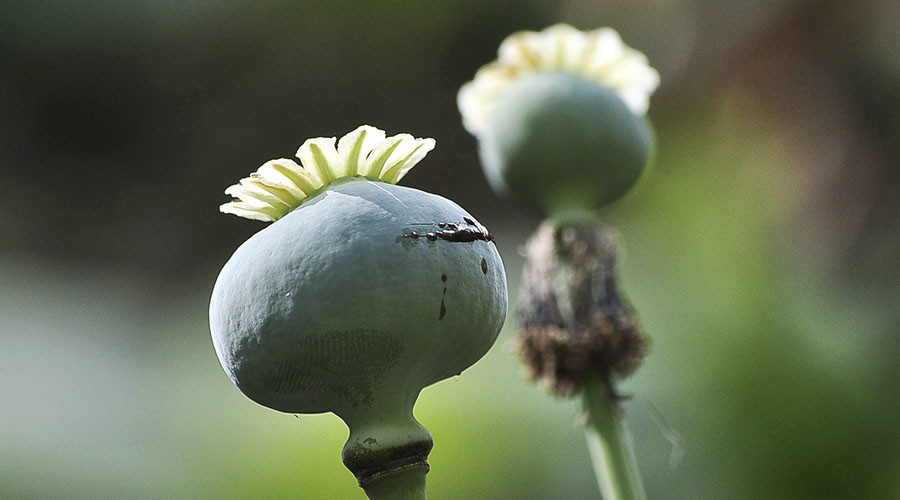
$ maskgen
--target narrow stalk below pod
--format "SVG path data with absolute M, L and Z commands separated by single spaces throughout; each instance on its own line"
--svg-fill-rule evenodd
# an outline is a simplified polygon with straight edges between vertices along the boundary
M 473 80 L 462 87 L 457 98 L 466 128 L 478 138 L 481 161 L 487 178 L 495 190 L 554 218 L 578 217 L 585 220 L 597 209 L 621 197 L 638 181 L 648 161 L 652 144 L 649 124 L 644 118 L 651 94 L 658 84 L 659 78 L 642 53 L 625 46 L 618 34 L 609 27 L 583 33 L 567 25 L 556 25 L 539 32 L 519 32 L 508 37 L 500 46 L 498 60 L 480 68 Z
M 425 477 L 433 436 L 413 418 L 413 407 L 421 388 L 459 373 L 481 358 L 493 344 L 507 315 L 507 288 L 503 265 L 490 233 L 459 205 L 439 196 L 394 184 L 433 147 L 435 141 L 402 134 L 386 138 L 383 131 L 365 125 L 341 138 L 336 149 L 333 138 L 308 139 L 297 153 L 302 166 L 290 160 L 272 160 L 225 192 L 238 199 L 222 206 L 221 211 L 259 220 L 276 221 L 242 244 L 220 272 L 210 303 L 211 336 L 223 368 L 241 391 L 257 403 L 286 413 L 335 413 L 347 423 L 351 433 L 341 456 L 371 498 L 425 498 Z

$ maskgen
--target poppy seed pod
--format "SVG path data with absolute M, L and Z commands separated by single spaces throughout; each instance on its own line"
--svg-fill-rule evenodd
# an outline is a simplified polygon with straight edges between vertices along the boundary
M 557 217 L 562 214 L 593 211 L 619 198 L 637 182 L 647 163 L 652 143 L 649 125 L 644 118 L 650 94 L 658 83 L 658 74 L 647 65 L 644 55 L 625 46 L 616 32 L 608 27 L 584 34 L 567 25 L 557 25 L 540 32 L 519 32 L 507 38 L 500 47 L 498 60 L 485 66 L 460 90 L 458 102 L 467 129 L 478 138 L 480 155 L 486 176 L 494 189 L 546 214 Z
M 650 145 L 650 135 L 645 121 L 631 112 L 620 98 L 600 85 L 565 73 L 537 73 L 523 77 L 514 83 L 497 102 L 488 125 L 480 137 L 480 155 L 487 178 L 496 191 L 507 194 L 521 203 L 551 214 L 598 208 L 616 200 L 635 184 L 646 166 Z
M 328 141 L 313 140 L 308 160 L 301 151 L 302 167 L 281 159 L 279 168 L 262 169 L 246 183 L 267 193 L 252 197 L 250 190 L 230 190 L 240 199 L 222 207 L 227 212 L 257 210 L 246 215 L 278 219 L 241 245 L 223 268 L 214 287 L 210 307 L 210 324 L 216 351 L 227 374 L 245 395 L 262 405 L 287 413 L 334 412 L 348 424 L 351 433 L 343 454 L 344 461 L 367 491 L 388 475 L 412 471 L 424 481 L 432 435 L 413 418 L 413 406 L 421 388 L 461 372 L 484 355 L 494 343 L 507 312 L 506 278 L 500 257 L 488 231 L 457 204 L 436 195 L 383 181 L 389 175 L 398 180 L 425 153 L 416 153 L 430 144 L 407 136 L 397 141 L 370 127 L 361 127 L 341 140 L 336 150 Z M 318 186 L 285 180 L 304 175 L 303 180 L 333 178 Z M 298 191 L 306 195 L 298 204 Z

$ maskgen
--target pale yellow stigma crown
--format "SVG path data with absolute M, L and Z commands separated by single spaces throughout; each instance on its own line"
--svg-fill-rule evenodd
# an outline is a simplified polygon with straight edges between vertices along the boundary
M 255 220 L 274 222 L 301 204 L 306 199 L 336 180 L 351 177 L 362 177 L 395 184 L 435 146 L 435 140 L 430 138 L 415 138 L 407 133 L 387 137 L 383 130 L 368 125 L 364 125 L 338 139 L 321 137 L 308 139 L 300 147 L 296 154 L 300 164 L 290 159 L 277 159 L 268 161 L 249 176 L 226 189 L 224 193 L 236 199 L 220 206 L 220 211 Z
M 584 32 L 565 24 L 557 24 L 540 32 L 523 31 L 512 34 L 503 41 L 498 50 L 498 59 L 480 68 L 472 81 L 465 84 L 460 90 L 457 101 L 466 129 L 476 137 L 486 126 L 495 103 L 518 77 L 534 72 L 559 72 L 572 74 L 603 85 L 617 94 L 636 115 L 643 116 L 648 109 L 650 96 L 659 85 L 659 75 L 649 64 L 644 54 L 625 45 L 616 30 L 605 28 Z

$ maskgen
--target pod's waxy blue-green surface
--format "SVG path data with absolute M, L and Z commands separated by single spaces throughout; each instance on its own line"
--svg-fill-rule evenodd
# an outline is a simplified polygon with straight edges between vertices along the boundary
M 602 207 L 620 197 L 637 182 L 647 162 L 651 141 L 649 130 L 643 117 L 636 116 L 616 94 L 599 84 L 566 73 L 549 72 L 529 74 L 514 82 L 495 106 L 488 125 L 480 136 L 480 154 L 486 175 L 495 190 L 505 193 L 521 202 L 550 214 Z
M 365 179 L 352 179 L 335 183 L 245 242 L 225 265 L 214 288 L 210 310 L 210 322 L 216 350 L 228 375 L 247 396 L 265 406 L 289 413 L 314 413 L 330 411 L 349 418 L 371 406 L 394 406 L 405 411 L 423 387 L 463 371 L 483 355 L 493 343 L 506 316 L 506 280 L 499 254 L 485 231 L 464 209 L 444 198 L 418 190 Z

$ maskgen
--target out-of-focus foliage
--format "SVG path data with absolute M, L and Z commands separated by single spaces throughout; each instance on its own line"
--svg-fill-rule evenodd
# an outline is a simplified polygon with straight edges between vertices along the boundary
M 285 416 L 254 405 L 239 394 L 217 364 L 206 325 L 207 300 L 216 272 L 236 245 L 263 225 L 217 214 L 225 187 L 269 158 L 289 155 L 305 137 L 347 132 L 360 123 L 437 138 L 437 148 L 403 183 L 453 197 L 496 233 L 515 294 L 521 263 L 517 251 L 537 220 L 489 192 L 478 166 L 474 142 L 463 129 L 454 104 L 455 93 L 512 30 L 538 29 L 562 20 L 583 28 L 613 25 L 662 72 L 663 84 L 649 109 L 659 141 L 654 168 L 629 196 L 602 214 L 623 235 L 622 282 L 653 341 L 651 356 L 626 386 L 636 397 L 626 405 L 650 499 L 900 498 L 900 285 L 900 168 L 900 59 L 895 28 L 900 12 L 892 1 L 640 2 L 475 2 L 122 2 L 97 1 L 6 2 L 0 8 L 0 171 L 6 188 L 0 202 L 0 498 L 364 498 L 339 459 L 347 431 L 335 416 Z M 598 498 L 574 401 L 556 401 L 528 383 L 503 345 L 515 332 L 511 320 L 497 346 L 475 368 L 423 391 L 415 414 L 436 435 L 428 490 L 433 498 Z M 659 415 L 683 438 L 684 454 L 674 465 Z

